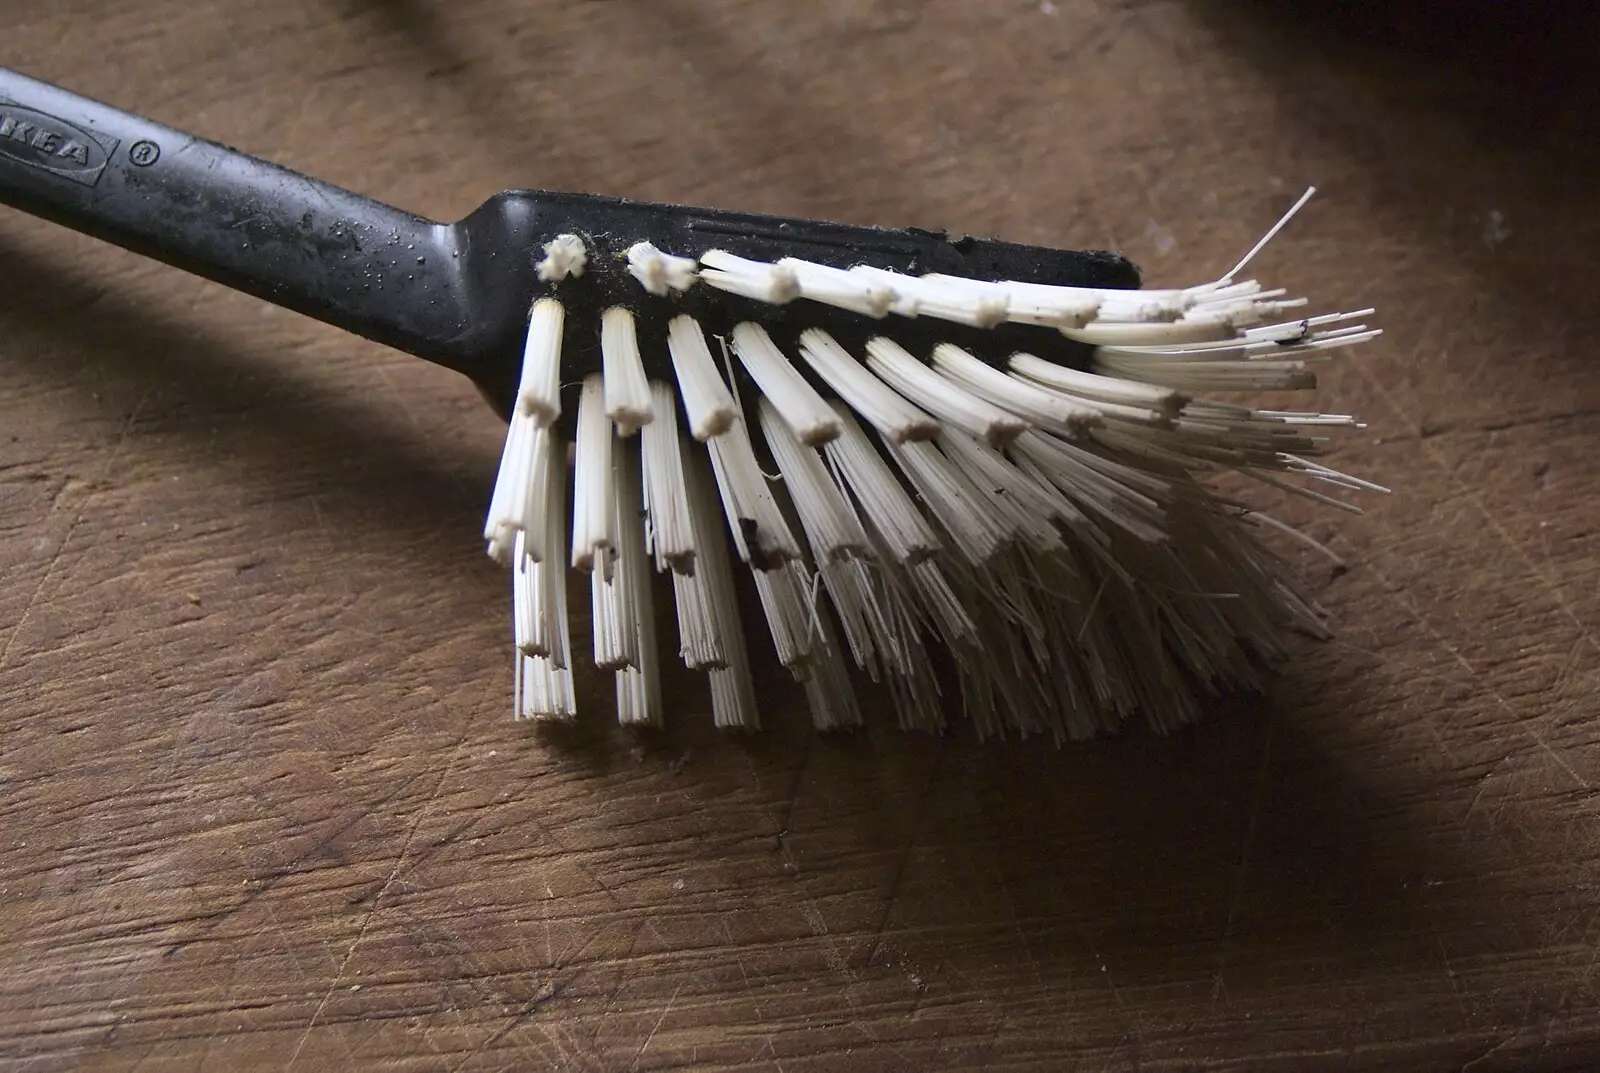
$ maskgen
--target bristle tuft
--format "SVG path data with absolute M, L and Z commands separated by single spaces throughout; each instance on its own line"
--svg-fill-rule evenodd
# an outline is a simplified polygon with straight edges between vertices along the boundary
M 588 263 L 588 252 L 583 240 L 578 236 L 570 233 L 560 235 L 543 245 L 545 255 L 535 266 L 538 277 L 542 282 L 553 283 L 570 278 L 582 277 Z

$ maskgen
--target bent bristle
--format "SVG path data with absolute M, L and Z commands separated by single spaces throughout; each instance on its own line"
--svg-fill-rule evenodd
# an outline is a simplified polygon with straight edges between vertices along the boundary
M 1255 687 L 1262 662 L 1283 658 L 1288 631 L 1326 635 L 1325 614 L 1261 537 L 1282 530 L 1337 561 L 1327 547 L 1211 490 L 1206 480 L 1228 471 L 1342 510 L 1360 511 L 1342 495 L 1385 488 L 1318 462 L 1329 429 L 1361 427 L 1351 415 L 1258 408 L 1205 393 L 1307 389 L 1334 352 L 1376 338 L 1363 310 L 1283 319 L 1306 301 L 1237 277 L 1265 239 L 1224 278 L 1189 288 L 1129 291 L 826 265 L 794 256 L 763 263 L 720 250 L 668 251 L 637 241 L 618 267 L 639 284 L 637 307 L 608 306 L 596 326 L 602 367 L 579 370 L 573 465 L 558 429 L 566 307 L 553 297 L 532 304 L 522 372 L 483 534 L 490 555 L 512 571 L 516 718 L 571 720 L 577 712 L 566 596 L 567 568 L 590 572 L 591 664 L 614 674 L 619 721 L 656 727 L 665 721 L 652 574 L 671 577 L 679 657 L 708 676 L 712 720 L 721 728 L 761 726 L 736 576 L 743 573 L 758 600 L 771 652 L 801 686 L 817 728 L 853 727 L 864 720 L 849 665 L 885 688 L 900 727 L 938 732 L 947 725 L 946 680 L 979 734 L 1090 738 L 1138 716 L 1162 732 L 1196 719 L 1213 692 Z M 917 354 L 894 337 L 905 317 L 982 329 L 1015 323 L 1061 343 L 1057 361 L 1046 344 L 992 365 L 964 342 L 926 340 Z M 545 244 L 540 279 L 580 288 L 589 253 L 576 236 L 556 235 Z M 824 305 L 860 318 L 860 334 L 806 324 L 806 311 Z M 635 316 L 698 288 L 693 314 Z M 744 313 L 716 322 L 718 302 L 735 302 Z M 784 312 L 751 317 L 752 301 Z M 713 357 L 707 331 L 722 343 L 722 365 Z M 670 365 L 674 383 L 648 375 Z

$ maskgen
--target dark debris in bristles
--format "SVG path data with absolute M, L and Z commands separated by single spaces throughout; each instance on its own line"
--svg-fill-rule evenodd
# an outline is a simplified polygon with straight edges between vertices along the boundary
M 513 569 L 517 718 L 568 720 L 577 717 L 564 580 L 569 567 L 589 576 L 593 664 L 616 673 L 619 720 L 657 726 L 664 718 L 651 574 L 671 575 L 680 659 L 709 674 L 716 725 L 759 727 L 749 647 L 769 648 L 802 686 L 818 728 L 861 723 L 850 667 L 887 687 L 902 727 L 941 731 L 952 707 L 939 684 L 954 681 L 960 707 L 982 737 L 1015 734 L 1082 740 L 1139 718 L 1166 732 L 1198 718 L 1206 695 L 1259 687 L 1258 668 L 1282 658 L 1290 630 L 1325 635 L 1325 614 L 1260 536 L 1282 524 L 1214 494 L 1205 479 L 1228 470 L 1355 510 L 1294 480 L 1353 491 L 1382 489 L 1314 462 L 1329 428 L 1356 426 L 1350 416 L 1258 409 L 1207 397 L 1313 387 L 1315 364 L 1378 333 L 1353 321 L 1369 312 L 1285 319 L 1303 304 L 1236 276 L 1189 289 L 1156 291 L 893 272 L 864 260 L 749 259 L 709 246 L 688 252 L 551 235 L 538 270 L 549 291 L 533 303 L 520 382 L 485 532 L 491 556 Z M 754 587 L 765 626 L 741 621 L 739 573 Z

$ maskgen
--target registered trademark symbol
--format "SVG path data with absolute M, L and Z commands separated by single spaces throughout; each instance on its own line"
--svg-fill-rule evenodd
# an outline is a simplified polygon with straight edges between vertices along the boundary
M 133 144 L 128 151 L 129 159 L 135 166 L 146 167 L 156 162 L 160 155 L 160 148 L 156 143 L 146 140 L 142 140 Z

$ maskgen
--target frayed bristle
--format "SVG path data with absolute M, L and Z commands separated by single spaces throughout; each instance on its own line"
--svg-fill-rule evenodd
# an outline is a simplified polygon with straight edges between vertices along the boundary
M 593 666 L 614 673 L 619 721 L 659 726 L 665 718 L 651 573 L 670 575 L 682 662 L 709 675 L 713 722 L 724 728 L 760 726 L 736 575 L 750 579 L 772 652 L 802 688 L 817 728 L 853 727 L 864 720 L 849 665 L 884 687 L 901 727 L 939 732 L 957 701 L 980 734 L 1089 738 L 1139 717 L 1164 732 L 1198 718 L 1208 694 L 1257 687 L 1260 665 L 1282 657 L 1289 631 L 1325 635 L 1324 613 L 1260 537 L 1288 526 L 1217 495 L 1207 479 L 1229 472 L 1345 510 L 1359 509 L 1338 494 L 1386 489 L 1315 461 L 1329 429 L 1361 427 L 1351 415 L 1255 408 L 1207 394 L 1312 388 L 1316 365 L 1379 334 L 1360 321 L 1372 310 L 1282 319 L 1305 302 L 1237 276 L 1262 244 L 1220 280 L 1184 289 L 1126 291 L 828 266 L 793 257 L 766 263 L 711 249 L 689 257 L 639 241 L 625 253 L 641 308 L 697 290 L 783 308 L 781 333 L 746 315 L 708 325 L 705 301 L 647 337 L 626 305 L 607 308 L 597 329 L 602 368 L 566 371 L 579 386 L 573 465 L 558 430 L 565 308 L 555 296 L 533 304 L 522 374 L 484 534 L 491 556 L 512 569 L 517 717 L 568 720 L 577 714 L 565 589 L 567 566 L 590 573 Z M 994 364 L 953 340 L 914 353 L 895 338 L 895 319 L 912 317 L 980 329 L 1017 323 L 1063 344 L 1057 361 L 1046 344 Z M 574 287 L 586 256 L 562 235 L 548 243 L 539 271 Z M 860 336 L 804 325 L 807 301 L 861 317 Z M 720 369 L 707 331 L 727 331 Z

